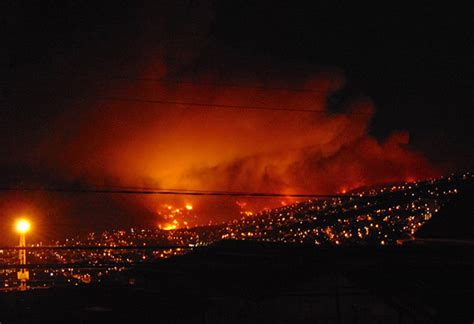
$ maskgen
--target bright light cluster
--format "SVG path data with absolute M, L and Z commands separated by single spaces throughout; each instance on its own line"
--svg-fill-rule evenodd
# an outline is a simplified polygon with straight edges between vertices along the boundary
M 16 222 L 15 227 L 16 231 L 20 233 L 25 233 L 29 231 L 31 227 L 31 225 L 29 221 L 25 219 L 20 219 Z

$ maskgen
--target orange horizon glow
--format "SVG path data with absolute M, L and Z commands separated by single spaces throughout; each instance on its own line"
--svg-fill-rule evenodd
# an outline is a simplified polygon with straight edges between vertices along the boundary
M 421 153 L 407 148 L 410 138 L 408 132 L 395 131 L 384 140 L 375 139 L 368 131 L 375 109 L 370 99 L 348 100 L 345 112 L 333 114 L 326 110 L 327 96 L 344 86 L 344 75 L 326 72 L 299 81 L 301 88 L 319 90 L 315 92 L 293 92 L 264 89 L 272 86 L 272 81 L 262 80 L 263 87 L 245 88 L 245 82 L 239 87 L 207 87 L 204 94 L 202 87 L 186 84 L 165 85 L 138 81 L 132 86 L 108 89 L 113 95 L 118 91 L 125 97 L 155 98 L 158 92 L 162 100 L 189 102 L 200 101 L 217 105 L 260 106 L 319 110 L 324 113 L 281 112 L 231 109 L 194 109 L 182 106 L 137 104 L 130 102 L 110 101 L 91 104 L 63 112 L 54 123 L 51 133 L 68 134 L 70 124 L 76 125 L 77 136 L 58 139 L 49 137 L 43 139 L 40 146 L 42 160 L 37 162 L 57 170 L 58 177 L 79 178 L 96 184 L 108 178 L 117 179 L 117 186 L 125 184 L 196 190 L 242 191 L 294 193 L 321 193 L 328 194 L 341 192 L 341 185 L 349 189 L 387 182 L 403 181 L 408 178 L 427 178 L 437 175 L 437 171 Z M 181 197 L 168 196 L 157 201 L 156 197 L 134 197 L 143 210 L 159 210 L 158 223 L 167 224 L 171 216 L 182 224 L 185 220 L 191 225 L 206 224 L 210 221 L 219 222 L 239 217 L 241 210 L 256 211 L 283 205 L 280 199 L 254 199 L 247 202 L 237 202 L 225 197 L 198 197 L 190 203 Z M 161 62 L 157 58 L 142 75 L 143 79 L 161 77 L 151 67 Z M 274 80 L 280 86 L 294 87 L 294 81 Z M 192 212 L 196 219 L 183 214 Z M 214 77 L 205 75 L 206 83 Z

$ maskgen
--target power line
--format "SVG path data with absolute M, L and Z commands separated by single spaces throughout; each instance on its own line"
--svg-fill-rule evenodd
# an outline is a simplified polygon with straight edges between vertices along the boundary
M 258 86 L 242 85 L 230 83 L 209 82 L 195 81 L 191 81 L 169 78 L 156 79 L 152 78 L 134 78 L 117 76 L 109 77 L 109 80 L 127 80 L 147 82 L 165 83 L 184 84 L 189 84 L 194 86 L 213 87 L 235 88 L 244 89 L 265 90 L 276 91 L 297 92 L 320 93 L 327 94 L 334 91 L 328 90 L 313 89 L 303 88 L 297 88 L 275 87 Z
M 138 264 L 142 264 L 145 262 L 133 262 L 129 263 L 121 262 L 115 262 L 95 264 L 81 262 L 79 263 L 47 263 L 41 264 L 37 263 L 33 264 L 0 264 L 0 269 L 62 269 L 67 269 L 71 268 L 78 269 L 104 269 L 116 267 L 121 267 L 128 268 Z
M 150 104 L 169 105 L 175 105 L 197 107 L 205 107 L 231 109 L 254 110 L 276 111 L 285 112 L 293 112 L 312 113 L 325 114 L 338 113 L 320 109 L 300 108 L 271 107 L 267 106 L 251 105 L 239 105 L 197 102 L 191 101 L 187 102 L 161 99 L 151 99 L 131 97 L 101 96 L 90 96 L 92 97 L 76 96 L 54 95 L 53 96 L 62 98 L 81 99 L 88 100 L 89 98 L 98 100 L 107 101 L 134 102 Z M 146 78 L 134 78 L 118 76 L 114 76 L 104 80 L 132 80 L 164 83 L 169 82 L 181 84 L 182 83 L 205 86 L 217 86 L 254 89 L 287 91 L 308 92 L 323 93 L 328 94 L 332 92 L 328 90 L 324 90 L 297 88 L 272 88 L 256 86 L 244 86 L 232 84 L 222 84 L 210 82 L 205 82 L 197 83 L 193 81 L 185 81 L 181 80 L 164 78 L 160 79 Z M 346 115 L 352 115 L 371 116 L 373 113 L 355 112 L 339 112 Z M 44 97 L 51 97 L 51 94 L 34 94 Z M 32 93 L 27 94 L 32 95 Z
M 320 89 L 285 87 L 264 86 L 254 85 L 247 85 L 225 82 L 203 81 L 195 81 L 191 80 L 168 77 L 156 78 L 140 77 L 136 77 L 121 75 L 96 76 L 92 77 L 85 75 L 74 73 L 74 78 L 81 80 L 85 80 L 89 82 L 100 81 L 112 81 L 117 80 L 134 81 L 167 84 L 187 84 L 195 86 L 204 87 L 236 88 L 241 89 L 250 89 L 270 91 L 275 91 L 298 92 L 330 94 L 338 92 L 342 90 L 338 85 L 337 81 L 333 81 L 334 86 L 324 90 Z M 71 79 L 70 75 L 61 73 L 52 73 L 48 75 L 36 75 L 37 78 L 49 80 L 56 80 L 62 77 L 64 78 Z M 245 82 L 254 82 L 256 79 L 238 77 L 239 78 L 231 77 L 235 80 L 241 80 Z M 0 84 L 8 84 L 12 82 L 9 80 L 0 80 Z M 301 80 L 307 78 L 307 76 L 300 76 Z M 17 87 L 18 83 L 14 85 Z M 416 98 L 420 97 L 418 94 Z
M 243 89 L 248 89 L 272 91 L 300 92 L 328 94 L 337 90 L 327 90 L 303 88 L 272 87 L 253 85 L 245 85 L 223 82 L 201 81 L 193 81 L 175 78 L 166 77 L 160 78 L 132 77 L 128 76 L 113 75 L 111 76 L 95 76 L 93 80 L 106 81 L 117 80 L 134 81 L 167 84 L 187 84 L 195 86 L 206 87 L 234 88 Z M 91 81 L 92 78 L 88 76 L 74 74 L 74 77 Z M 70 77 L 63 74 L 54 74 L 53 77 L 43 76 L 39 76 L 51 80 L 54 76 L 66 77 Z
M 25 250 L 29 251 L 48 250 L 112 250 L 156 250 L 179 249 L 190 249 L 199 248 L 199 246 L 181 245 L 137 245 L 115 246 L 82 245 L 64 246 L 45 246 L 27 246 L 23 247 L 17 246 L 0 246 L 0 250 Z
M 69 188 L 47 187 L 40 188 L 30 187 L 0 187 L 0 191 L 24 191 L 39 192 L 74 193 L 112 194 L 150 195 L 175 195 L 198 196 L 217 196 L 240 197 L 286 198 L 353 198 L 360 197 L 357 195 L 321 194 L 302 193 L 292 194 L 276 193 L 254 192 L 212 191 L 188 190 L 162 189 L 138 189 L 116 188 L 103 188 L 99 187 L 85 188 Z
M 163 100 L 147 99 L 138 98 L 122 97 L 102 97 L 100 96 L 95 98 L 99 100 L 110 101 L 131 102 L 135 102 L 151 104 L 164 104 L 177 105 L 199 107 L 208 107 L 230 109 L 257 110 L 275 111 L 294 112 L 313 113 L 328 114 L 332 112 L 324 110 L 307 109 L 295 108 L 273 107 L 264 106 L 244 105 L 215 104 L 211 103 L 186 102 L 176 101 Z M 369 116 L 373 113 L 353 112 L 344 112 L 343 114 Z
M 135 102 L 138 103 L 165 105 L 175 105 L 192 107 L 233 109 L 238 110 L 260 110 L 267 111 L 290 112 L 312 113 L 325 114 L 357 115 L 364 116 L 372 116 L 374 113 L 366 112 L 355 112 L 351 111 L 333 112 L 325 110 L 317 109 L 296 108 L 274 107 L 254 105 L 237 105 L 213 103 L 194 102 L 192 101 L 187 102 L 183 101 L 179 101 L 158 99 L 151 99 L 132 97 L 99 96 L 88 96 L 90 97 L 80 96 L 55 95 L 56 98 L 63 98 L 75 100 L 76 99 L 88 100 L 93 99 L 101 101 Z M 47 97 L 49 98 L 53 95 L 44 93 L 42 94 L 33 94 L 42 97 Z
M 327 112 L 322 110 L 302 109 L 295 109 L 279 107 L 256 106 L 250 105 L 240 105 L 218 104 L 208 103 L 186 102 L 177 101 L 159 100 L 135 98 L 111 97 L 98 97 L 99 100 L 115 101 L 130 102 L 137 102 L 151 104 L 162 104 L 181 105 L 186 106 L 207 107 L 237 109 L 261 110 L 278 111 L 289 111 L 308 112 L 325 113 Z
M 189 102 L 155 99 L 150 99 L 127 97 L 99 96 L 92 96 L 87 98 L 83 96 L 75 96 L 73 97 L 60 95 L 56 97 L 75 99 L 84 99 L 82 100 L 94 99 L 104 101 L 133 102 L 149 104 L 170 105 L 176 105 L 194 107 L 203 107 L 242 110 L 259 110 L 268 111 L 291 112 L 313 113 L 324 114 L 361 115 L 359 116 L 372 116 L 374 113 L 356 112 L 333 112 L 325 110 L 298 108 L 271 107 L 267 106 L 247 105 L 239 105 L 221 104 L 213 103 Z M 50 97 L 50 94 L 42 94 L 43 97 Z

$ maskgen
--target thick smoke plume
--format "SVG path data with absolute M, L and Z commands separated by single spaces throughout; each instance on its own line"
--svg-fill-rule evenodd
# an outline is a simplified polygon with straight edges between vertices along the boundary
M 57 117 L 51 130 L 37 148 L 41 165 L 46 165 L 66 179 L 101 185 L 204 190 L 298 193 L 340 193 L 358 187 L 386 182 L 410 180 L 432 176 L 436 172 L 423 156 L 409 148 L 409 134 L 398 130 L 381 142 L 368 135 L 368 128 L 375 109 L 369 99 L 357 98 L 345 104 L 345 112 L 329 113 L 326 104 L 328 95 L 344 86 L 343 78 L 336 73 L 322 73 L 307 80 L 300 80 L 297 85 L 284 81 L 240 83 L 229 84 L 211 76 L 196 78 L 189 82 L 153 82 L 165 76 L 165 70 L 157 73 L 155 69 L 141 76 L 141 80 L 109 81 L 101 85 L 99 98 L 78 103 Z M 150 211 L 158 213 L 164 204 L 195 203 L 196 223 L 219 222 L 237 217 L 239 208 L 233 199 L 211 198 L 198 200 L 187 197 L 136 198 Z M 280 205 L 280 200 L 266 201 L 249 199 L 245 208 L 253 210 Z M 223 107 L 138 102 L 118 99 L 136 98 L 171 102 L 198 103 L 227 106 Z M 290 109 L 290 111 L 281 111 L 229 108 L 228 106 L 252 106 Z M 318 112 L 302 112 L 303 109 Z
M 80 50 L 53 55 L 50 70 L 60 71 L 68 82 L 41 82 L 27 67 L 16 72 L 24 84 L 10 94 L 11 105 L 3 107 L 0 167 L 10 178 L 6 183 L 62 186 L 66 184 L 207 190 L 294 193 L 339 193 L 358 187 L 380 183 L 429 177 L 437 173 L 422 154 L 411 150 L 409 134 L 398 130 L 382 141 L 369 135 L 368 130 L 376 109 L 368 98 L 350 98 L 337 114 L 327 107 L 328 96 L 344 88 L 344 77 L 337 71 L 326 71 L 303 77 L 294 77 L 287 65 L 268 62 L 263 68 L 253 60 L 248 64 L 232 65 L 232 51 L 221 48 L 209 35 L 212 18 L 212 6 L 206 1 L 194 6 L 184 2 L 148 3 L 127 38 L 125 33 L 98 34 L 94 30 L 102 30 L 101 20 L 93 22 L 96 28 L 76 28 Z M 288 203 L 283 199 L 266 199 L 196 198 L 180 196 L 139 196 L 85 195 L 41 193 L 16 193 L 0 199 L 1 215 L 5 218 L 23 213 L 30 214 L 51 238 L 75 229 L 125 228 L 132 226 L 156 226 L 180 217 L 187 203 L 191 207 L 184 212 L 189 225 L 219 222 L 239 217 L 239 213 Z M 130 98 L 172 102 L 195 103 L 227 106 L 223 107 L 137 102 Z M 52 105 L 41 104 L 29 94 L 45 89 Z M 241 79 L 235 77 L 243 66 L 261 77 Z M 253 106 L 286 109 L 291 111 L 235 109 L 228 106 Z M 268 76 L 268 68 L 286 70 L 278 76 Z M 39 106 L 37 110 L 16 111 L 22 105 Z M 174 78 L 185 82 L 159 80 Z M 103 100 L 112 97 L 126 100 Z M 303 112 L 298 110 L 314 110 L 319 112 Z

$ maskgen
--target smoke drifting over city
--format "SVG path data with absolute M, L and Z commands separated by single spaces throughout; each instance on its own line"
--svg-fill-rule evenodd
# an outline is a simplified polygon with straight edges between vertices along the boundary
M 294 73 L 287 66 L 284 73 L 265 73 L 272 63 L 260 68 L 255 61 L 242 68 L 243 72 L 255 69 L 255 74 L 243 78 L 233 77 L 241 67 L 222 64 L 217 68 L 208 67 L 204 58 L 208 54 L 230 56 L 229 51 L 213 49 L 208 36 L 212 14 L 204 5 L 183 9 L 178 5 L 167 5 L 160 11 L 200 17 L 182 24 L 160 15 L 162 23 L 150 25 L 152 17 L 145 15 L 139 26 L 140 38 L 134 40 L 136 48 L 127 48 L 120 42 L 120 54 L 99 47 L 99 53 L 110 54 L 99 71 L 96 63 L 87 66 L 88 48 L 84 45 L 80 55 L 71 54 L 68 62 L 58 60 L 53 66 L 61 73 L 52 76 L 60 80 L 75 60 L 81 63 L 83 74 L 75 75 L 73 85 L 81 84 L 70 92 L 56 80 L 52 84 L 59 89 L 47 89 L 56 108 L 45 108 L 25 142 L 20 138 L 6 143 L 18 151 L 13 162 L 4 157 L 4 165 L 22 165 L 21 178 L 25 184 L 112 186 L 148 188 L 295 193 L 342 193 L 358 187 L 388 182 L 413 180 L 438 175 L 437 171 L 420 151 L 411 149 L 409 132 L 394 129 L 384 140 L 369 135 L 370 124 L 377 108 L 370 98 L 359 96 L 345 98 L 335 111 L 327 102 L 331 95 L 344 90 L 347 81 L 344 73 L 335 68 L 322 67 L 314 72 Z M 243 207 L 232 198 L 200 198 L 164 196 L 116 198 L 112 196 L 97 198 L 87 196 L 62 198 L 37 193 L 38 200 L 50 202 L 54 207 L 51 213 L 67 215 L 101 215 L 101 220 L 120 218 L 121 224 L 158 224 L 164 220 L 162 210 L 168 204 L 178 208 L 188 203 L 193 204 L 194 224 L 223 221 L 238 217 Z M 280 205 L 282 199 L 249 199 L 243 201 L 247 210 L 255 211 Z M 32 92 L 36 91 L 40 82 L 31 81 Z
M 308 91 L 293 91 L 294 85 L 286 82 L 241 84 L 237 87 L 209 86 L 219 81 L 211 79 L 194 80 L 195 83 L 165 84 L 146 81 L 134 81 L 133 85 L 110 87 L 102 92 L 105 98 L 125 98 L 126 100 L 93 100 L 82 101 L 54 118 L 50 132 L 38 141 L 38 163 L 52 169 L 66 181 L 97 185 L 148 188 L 266 192 L 297 193 L 341 193 L 358 187 L 393 181 L 403 181 L 429 177 L 436 173 L 422 154 L 409 149 L 409 134 L 402 131 L 393 132 L 386 140 L 379 142 L 368 134 L 369 123 L 376 109 L 369 99 L 354 99 L 345 104 L 345 112 L 335 113 L 327 112 L 326 97 L 343 85 L 342 76 L 326 74 L 301 81 L 297 87 Z M 201 206 L 194 210 L 202 214 L 198 217 L 200 222 L 229 220 L 212 210 L 217 202 L 219 211 L 236 209 L 235 200 L 200 199 Z M 188 198 L 159 197 L 145 198 L 144 205 L 150 210 L 157 210 L 161 203 L 182 203 L 192 201 Z M 249 201 L 248 207 L 255 210 L 265 207 L 273 207 L 281 201 Z M 197 106 L 177 104 L 129 101 L 130 98 L 186 103 L 205 103 L 213 106 Z M 281 108 L 291 111 L 280 111 L 234 108 L 229 106 Z M 146 79 L 161 79 L 163 75 L 149 73 L 140 77 Z M 304 112 L 299 110 L 313 110 L 318 112 Z

